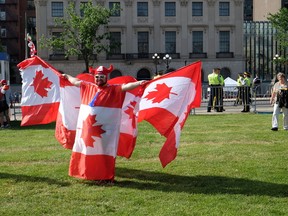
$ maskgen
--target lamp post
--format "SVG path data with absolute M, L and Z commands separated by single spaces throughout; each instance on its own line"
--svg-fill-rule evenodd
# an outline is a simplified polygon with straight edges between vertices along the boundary
M 156 53 L 152 56 L 153 62 L 154 62 L 156 71 L 155 74 L 158 75 L 158 66 L 157 68 L 158 64 L 160 64 L 160 60 L 159 62 L 160 59 L 160 56 Z
M 279 73 L 280 71 L 280 64 L 279 64 L 281 61 L 281 56 L 278 55 L 278 54 L 275 54 L 274 58 L 273 56 L 273 59 L 276 64 L 276 75 L 278 71 Z
M 169 56 L 169 54 L 166 54 L 163 58 L 163 60 L 166 65 L 166 73 L 167 73 L 169 68 L 169 64 L 171 63 L 172 58 L 173 57 Z

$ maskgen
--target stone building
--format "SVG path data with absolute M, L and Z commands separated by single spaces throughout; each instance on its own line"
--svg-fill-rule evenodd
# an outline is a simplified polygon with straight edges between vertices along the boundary
M 243 0 L 199 0 L 195 1 L 191 0 L 115 0 L 111 1 L 105 0 L 93 0 L 92 2 L 108 8 L 115 4 L 121 5 L 121 11 L 110 18 L 110 22 L 107 28 L 120 43 L 121 41 L 121 47 L 111 55 L 102 54 L 97 56 L 97 65 L 109 66 L 110 64 L 114 65 L 115 71 L 112 72 L 111 76 L 130 75 L 140 79 L 148 79 L 152 78 L 157 70 L 172 71 L 192 62 L 200 60 L 203 62 L 203 81 L 207 81 L 207 76 L 215 66 L 222 68 L 222 73 L 225 77 L 229 76 L 236 78 L 237 73 L 244 71 L 245 58 L 243 56 Z M 62 30 L 55 27 L 54 17 L 63 17 L 69 2 L 75 2 L 76 12 L 80 14 L 80 4 L 84 3 L 84 0 L 35 0 L 37 31 L 37 42 L 41 36 L 50 37 Z M 62 53 L 58 53 L 37 47 L 39 56 L 48 61 L 55 67 L 67 73 L 75 75 L 83 71 L 84 67 L 84 62 L 76 58 L 65 59 Z M 156 52 L 160 57 L 160 61 L 153 61 L 152 57 Z M 172 59 L 168 62 L 162 59 L 167 53 Z

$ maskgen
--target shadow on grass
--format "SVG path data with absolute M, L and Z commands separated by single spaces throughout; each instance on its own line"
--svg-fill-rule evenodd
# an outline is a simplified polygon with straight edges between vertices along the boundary
M 152 172 L 140 170 L 121 168 L 116 168 L 116 177 L 125 178 L 125 179 L 116 182 L 115 186 L 126 188 L 133 188 L 141 190 L 156 190 L 170 192 L 182 192 L 194 194 L 241 194 L 249 196 L 253 195 L 279 197 L 288 197 L 288 184 L 279 184 L 247 179 L 241 178 L 236 178 L 221 176 L 186 176 L 174 175 L 156 172 Z
M 24 175 L 4 173 L 0 172 L 0 179 L 10 179 L 15 181 L 16 182 L 37 182 L 46 183 L 50 185 L 57 185 L 62 187 L 69 186 L 70 184 L 70 183 L 62 181 L 59 181 L 51 178 L 43 177 L 39 177 Z
M 25 126 L 21 126 L 21 121 L 11 121 L 10 126 L 11 124 L 11 128 L 8 130 L 36 130 L 34 129 L 41 130 L 51 130 L 49 129 L 55 130 L 55 124 L 56 124 L 55 122 L 47 124 L 39 125 Z

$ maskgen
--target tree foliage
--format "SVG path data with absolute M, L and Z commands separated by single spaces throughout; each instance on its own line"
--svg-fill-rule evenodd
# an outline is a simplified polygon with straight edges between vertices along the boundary
M 55 18 L 56 27 L 57 26 L 61 27 L 62 31 L 59 35 L 55 35 L 50 38 L 42 38 L 41 42 L 41 46 L 45 46 L 51 49 L 64 49 L 65 55 L 66 57 L 71 56 L 78 56 L 82 57 L 85 63 L 86 72 L 90 65 L 91 59 L 96 55 L 102 52 L 109 52 L 111 47 L 110 38 L 110 33 L 105 31 L 105 27 L 109 22 L 109 18 L 112 13 L 120 8 L 107 9 L 99 5 L 93 5 L 91 0 L 85 4 L 81 4 L 80 9 L 81 13 L 79 14 L 76 13 L 74 3 L 70 3 L 68 8 L 66 10 L 66 17 L 62 18 Z
M 275 14 L 269 14 L 268 20 L 272 23 L 272 25 L 277 31 L 277 32 L 276 36 L 282 50 L 287 50 L 288 48 L 288 9 L 286 8 L 282 8 Z M 288 58 L 284 59 L 283 60 L 287 62 Z

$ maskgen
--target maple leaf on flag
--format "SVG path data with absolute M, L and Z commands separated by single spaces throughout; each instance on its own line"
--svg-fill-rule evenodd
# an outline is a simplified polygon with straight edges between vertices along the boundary
M 152 100 L 152 103 L 159 103 L 166 99 L 169 99 L 170 94 L 173 94 L 178 95 L 175 93 L 171 92 L 172 87 L 169 87 L 164 83 L 160 84 L 157 84 L 156 87 L 156 91 L 153 91 L 149 92 L 145 98 L 149 99 L 147 100 Z
M 102 128 L 101 129 L 102 125 L 93 125 L 97 122 L 96 119 L 96 115 L 89 115 L 83 122 L 81 138 L 82 138 L 86 146 L 94 147 L 93 144 L 95 140 L 94 140 L 92 136 L 96 136 L 97 137 L 102 138 L 101 135 L 102 134 L 106 132 Z
M 136 127 L 135 115 L 134 111 L 136 104 L 136 103 L 137 102 L 134 101 L 130 102 L 131 107 L 130 105 L 124 112 L 129 116 L 129 119 L 132 119 L 132 126 L 134 130 Z
M 44 75 L 42 71 L 40 70 L 41 71 L 36 71 L 36 75 L 33 79 L 33 83 L 29 86 L 34 86 L 34 91 L 43 98 L 48 96 L 48 91 L 45 89 L 51 89 L 52 82 L 48 80 L 48 77 L 47 77 L 43 79 Z

